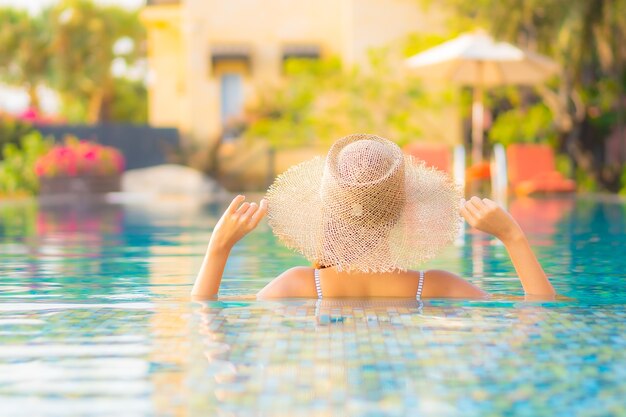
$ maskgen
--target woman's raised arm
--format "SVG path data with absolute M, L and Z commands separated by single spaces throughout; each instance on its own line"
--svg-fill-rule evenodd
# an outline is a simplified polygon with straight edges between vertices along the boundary
M 530 246 L 520 226 L 511 215 L 491 200 L 473 197 L 468 201 L 463 201 L 460 212 L 469 224 L 477 229 L 490 234 L 501 240 L 505 246 L 521 282 L 526 295 L 555 296 L 555 291 Z
M 263 199 L 260 204 L 244 202 L 246 196 L 238 195 L 230 204 L 216 225 L 210 239 L 206 254 L 191 293 L 193 298 L 199 299 L 214 298 L 218 293 L 224 269 L 230 252 L 235 244 L 248 233 L 254 229 L 267 212 L 267 200 Z

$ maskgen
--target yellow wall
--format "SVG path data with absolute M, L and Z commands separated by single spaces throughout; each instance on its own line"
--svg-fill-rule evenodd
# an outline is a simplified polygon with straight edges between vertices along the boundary
M 182 133 L 197 143 L 208 144 L 217 139 L 222 130 L 220 115 L 220 76 L 223 71 L 234 69 L 219 65 L 214 68 L 211 62 L 211 47 L 227 45 L 246 45 L 250 49 L 251 70 L 242 69 L 245 100 L 254 100 L 257 86 L 279 83 L 281 75 L 282 53 L 284 45 L 318 45 L 324 56 L 339 55 L 348 65 L 365 63 L 369 48 L 383 46 L 414 32 L 435 32 L 443 30 L 443 14 L 434 10 L 424 11 L 416 0 L 182 0 L 180 5 L 159 5 L 146 7 L 142 16 L 148 30 L 150 68 L 153 74 L 149 88 L 149 102 L 150 122 L 157 126 L 175 126 L 181 129 Z M 454 143 L 460 140 L 460 128 L 455 111 L 451 117 L 447 116 L 434 126 L 445 126 L 440 132 L 433 132 L 433 136 Z
M 369 49 L 389 45 L 404 38 L 410 33 L 438 33 L 444 29 L 444 16 L 437 8 L 432 7 L 427 10 L 420 6 L 419 1 L 413 0 L 346 0 L 344 24 L 346 35 L 343 57 L 344 61 L 353 64 L 364 64 L 367 60 L 367 53 Z
M 183 48 L 181 33 L 181 19 L 179 6 L 160 6 L 148 8 L 144 11 L 142 17 L 148 28 L 148 56 L 150 71 L 148 79 L 149 121 L 153 126 L 168 127 L 175 126 L 185 130 L 183 106 L 186 90 L 184 68 L 182 64 Z

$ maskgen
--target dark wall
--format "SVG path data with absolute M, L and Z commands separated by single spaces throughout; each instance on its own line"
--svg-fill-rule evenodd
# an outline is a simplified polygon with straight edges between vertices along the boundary
M 45 136 L 53 136 L 56 141 L 62 141 L 66 135 L 72 135 L 81 139 L 94 141 L 104 145 L 115 147 L 122 152 L 126 160 L 126 168 L 131 169 L 147 167 L 166 163 L 168 154 L 178 150 L 180 145 L 180 139 L 178 130 L 174 128 L 155 128 L 147 126 L 135 125 L 108 124 L 104 125 L 57 125 L 51 126 L 43 125 L 35 127 Z

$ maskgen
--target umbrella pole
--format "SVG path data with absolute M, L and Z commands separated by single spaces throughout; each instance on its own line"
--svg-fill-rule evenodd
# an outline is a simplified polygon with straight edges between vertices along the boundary
M 484 115 L 483 98 L 483 88 L 482 81 L 483 63 L 479 61 L 477 64 L 477 81 L 473 89 L 472 118 L 472 164 L 474 165 L 482 162 L 483 136 Z

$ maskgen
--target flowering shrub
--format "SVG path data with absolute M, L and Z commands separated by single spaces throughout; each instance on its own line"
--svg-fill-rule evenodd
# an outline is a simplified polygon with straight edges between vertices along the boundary
M 68 176 L 72 177 L 83 176 L 106 176 L 118 174 L 122 172 L 124 168 L 124 159 L 120 152 L 115 148 L 101 145 L 96 143 L 79 140 L 75 138 L 68 138 L 63 145 L 56 145 L 46 154 L 39 158 L 35 166 L 35 172 L 40 177 L 59 177 Z

